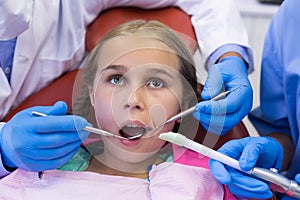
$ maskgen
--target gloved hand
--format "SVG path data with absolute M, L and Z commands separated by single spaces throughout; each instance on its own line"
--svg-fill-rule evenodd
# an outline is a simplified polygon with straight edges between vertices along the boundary
M 281 199 L 283 200 L 297 200 L 300 198 L 295 198 L 287 196 L 286 196 Z M 300 183 L 300 173 L 295 176 L 295 180 L 299 185 Z
M 62 102 L 58 102 L 52 106 L 37 106 L 22 111 L 18 113 L 8 122 L 2 127 L 0 134 L 0 145 L 3 165 L 13 168 L 20 168 L 31 171 L 40 171 L 54 169 L 61 166 L 69 160 L 77 151 L 80 145 L 88 136 L 89 132 L 81 130 L 86 126 L 90 125 L 84 118 L 72 115 L 66 115 L 67 109 L 66 103 Z M 45 117 L 36 116 L 32 115 L 32 111 L 36 111 L 49 115 Z
M 199 120 L 204 128 L 210 132 L 220 135 L 227 133 L 230 130 L 248 114 L 252 107 L 253 97 L 253 93 L 251 85 L 248 79 L 247 68 L 242 59 L 234 56 L 230 56 L 223 59 L 218 63 L 211 67 L 208 72 L 208 77 L 204 86 L 201 96 L 204 101 L 201 102 L 196 105 L 196 111 L 193 116 Z M 206 101 L 218 95 L 224 88 L 227 91 L 240 85 L 242 85 L 241 87 L 227 95 L 227 98 L 217 101 Z
M 255 166 L 265 168 L 275 168 L 279 170 L 281 168 L 281 164 L 283 157 L 283 150 L 281 146 L 275 139 L 268 137 L 249 137 L 245 138 L 232 140 L 224 144 L 218 151 L 235 159 L 239 161 L 240 168 L 245 171 L 251 170 Z M 226 167 L 221 163 L 210 158 L 209 165 L 213 175 L 217 180 L 223 184 L 227 185 L 231 192 L 239 197 L 256 198 L 268 198 L 272 197 L 272 192 L 267 184 L 257 179 L 253 178 L 249 176 L 244 173 L 227 166 Z

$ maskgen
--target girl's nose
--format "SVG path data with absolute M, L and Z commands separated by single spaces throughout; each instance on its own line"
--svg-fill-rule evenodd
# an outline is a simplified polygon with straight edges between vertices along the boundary
M 145 98 L 142 87 L 140 87 L 136 89 L 131 91 L 132 92 L 128 95 L 128 99 L 126 105 L 125 103 L 125 107 L 126 109 L 137 110 L 144 110 L 145 107 L 143 99 Z

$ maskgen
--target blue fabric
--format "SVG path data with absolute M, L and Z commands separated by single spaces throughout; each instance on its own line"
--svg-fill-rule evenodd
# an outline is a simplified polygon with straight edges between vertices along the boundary
M 14 53 L 15 49 L 15 46 L 17 38 L 14 38 L 14 39 L 6 41 L 0 41 L 0 66 L 7 78 L 10 83 L 10 81 L 12 68 L 13 62 Z
M 261 76 L 261 83 L 260 106 L 253 111 L 249 116 L 249 118 L 262 136 L 272 132 L 282 132 L 291 136 L 295 145 L 299 146 L 294 155 L 292 163 L 288 172 L 290 178 L 294 178 L 295 174 L 300 172 L 300 167 L 295 163 L 300 161 L 300 144 L 299 139 L 300 117 L 300 40 L 299 36 L 300 28 L 300 11 L 299 13 L 300 4 L 300 0 L 285 0 L 273 18 L 266 36 L 265 41 L 262 61 Z

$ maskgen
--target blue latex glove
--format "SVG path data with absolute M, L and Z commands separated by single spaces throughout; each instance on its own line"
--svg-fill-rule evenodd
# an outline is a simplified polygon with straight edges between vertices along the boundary
M 252 107 L 253 97 L 253 93 L 251 85 L 248 79 L 247 68 L 242 59 L 234 56 L 223 58 L 219 63 L 212 66 L 208 72 L 208 77 L 204 86 L 201 96 L 204 101 L 201 102 L 196 105 L 196 112 L 194 112 L 194 117 L 197 118 L 205 129 L 212 133 L 219 134 L 225 134 L 230 130 L 248 114 Z M 206 101 L 218 95 L 224 89 L 227 91 L 240 85 L 244 85 L 226 96 L 226 98 L 218 101 Z
M 294 198 L 287 196 L 286 196 L 281 199 L 283 200 L 298 200 L 298 198 Z M 300 183 L 300 173 L 295 176 L 295 180 L 299 185 Z
M 82 130 L 85 126 L 90 125 L 84 118 L 72 115 L 66 115 L 67 109 L 66 103 L 62 102 L 58 102 L 52 106 L 37 106 L 22 111 L 15 115 L 10 121 L 5 124 L 0 133 L 0 144 L 2 160 L 3 164 L 8 167 L 15 168 L 16 167 L 31 171 L 40 171 L 54 169 L 61 166 L 69 160 L 76 153 L 82 142 L 84 140 L 88 137 L 89 132 L 84 131 Z M 49 116 L 41 117 L 32 115 L 32 111 L 36 111 L 47 114 Z
M 254 166 L 266 168 L 273 168 L 280 169 L 283 157 L 283 150 L 280 144 L 276 140 L 269 137 L 248 137 L 243 139 L 232 140 L 224 144 L 218 151 L 235 159 L 239 161 L 240 168 L 245 171 L 251 170 Z M 231 192 L 239 197 L 256 198 L 268 198 L 272 197 L 272 192 L 267 184 L 257 179 L 251 177 L 246 174 L 227 166 L 226 167 L 221 163 L 210 158 L 209 164 L 213 175 L 217 180 L 223 184 L 227 185 Z

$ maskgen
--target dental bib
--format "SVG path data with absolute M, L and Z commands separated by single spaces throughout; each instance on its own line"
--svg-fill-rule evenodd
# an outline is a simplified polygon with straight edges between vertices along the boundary
M 38 179 L 38 172 L 30 172 L 18 169 L 11 174 L 1 179 L 0 184 L 0 199 L 12 199 L 45 200 L 62 199 L 66 200 L 71 199 L 83 199 L 87 200 L 94 199 L 107 199 L 122 200 L 126 199 L 130 200 L 135 199 L 151 200 L 172 199 L 180 200 L 197 199 L 213 200 L 230 199 L 237 199 L 232 195 L 226 194 L 225 187 L 216 181 L 207 167 L 208 158 L 202 156 L 202 158 L 192 152 L 192 156 L 198 156 L 192 162 L 198 160 L 196 166 L 190 166 L 191 163 L 184 164 L 179 163 L 165 162 L 158 165 L 154 165 L 149 173 L 149 181 L 143 179 L 118 176 L 105 175 L 87 171 L 79 172 L 56 170 L 45 171 L 42 179 Z M 185 155 L 189 155 L 190 151 L 186 151 L 178 160 L 183 163 Z M 175 148 L 174 159 L 179 150 Z M 203 167 L 198 166 L 203 165 Z

